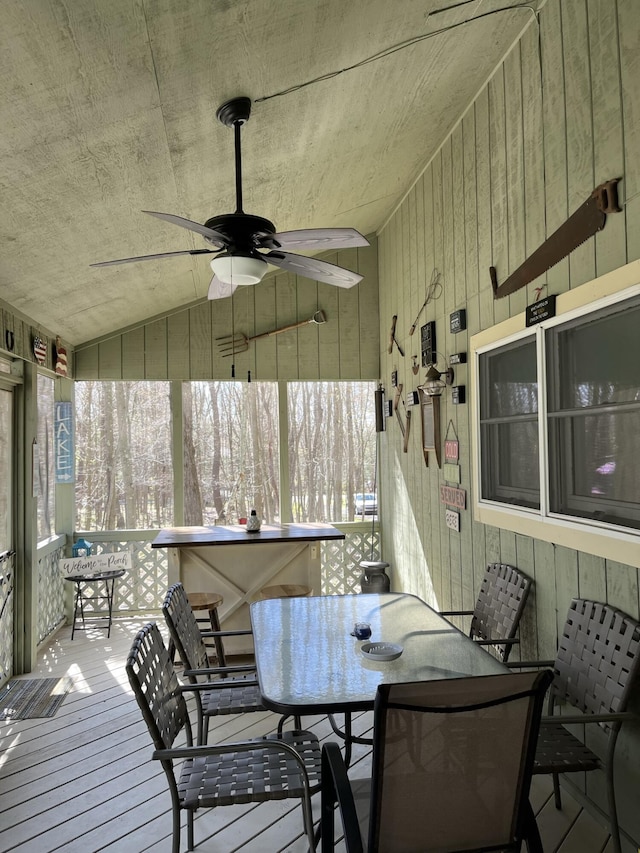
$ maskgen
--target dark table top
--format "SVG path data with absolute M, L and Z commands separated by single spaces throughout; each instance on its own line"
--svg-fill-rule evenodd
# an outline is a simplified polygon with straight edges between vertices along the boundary
M 415 681 L 504 673 L 508 668 L 417 597 L 407 594 L 381 593 L 261 600 L 251 604 L 251 621 L 253 630 L 258 678 L 264 703 L 269 708 L 280 713 L 298 714 L 371 709 L 379 683 Z M 401 644 L 405 650 L 398 659 L 386 662 L 376 662 L 365 659 L 360 650 L 363 643 L 350 635 L 356 621 L 369 622 L 372 628 L 371 641 L 383 641 Z
M 293 523 L 281 525 L 263 524 L 258 532 L 247 532 L 245 527 L 238 525 L 227 525 L 180 527 L 162 529 L 151 544 L 153 548 L 176 547 L 188 547 L 249 544 L 256 544 L 329 540 L 345 540 L 345 534 L 329 524 L 309 523 Z

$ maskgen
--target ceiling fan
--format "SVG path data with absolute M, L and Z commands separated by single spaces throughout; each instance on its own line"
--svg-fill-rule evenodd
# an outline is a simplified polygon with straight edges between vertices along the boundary
M 259 283 L 266 273 L 269 264 L 315 280 L 345 288 L 352 287 L 362 279 L 361 275 L 322 260 L 292 253 L 286 250 L 325 249 L 337 249 L 369 245 L 367 239 L 353 228 L 304 229 L 277 233 L 272 222 L 264 218 L 244 213 L 242 205 L 241 127 L 248 121 L 251 110 L 251 100 L 247 97 L 238 97 L 224 103 L 217 109 L 216 116 L 221 123 L 234 130 L 235 146 L 236 212 L 213 217 L 201 224 L 176 215 L 151 211 L 143 212 L 200 234 L 214 248 L 178 251 L 107 261 L 90 265 L 97 267 L 186 255 L 214 254 L 210 264 L 214 274 L 209 287 L 208 299 L 229 297 L 239 285 L 253 285 Z

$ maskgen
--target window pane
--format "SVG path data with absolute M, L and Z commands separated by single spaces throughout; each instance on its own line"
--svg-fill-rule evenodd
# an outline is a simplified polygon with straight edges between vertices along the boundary
M 301 522 L 336 522 L 374 517 L 377 513 L 375 471 L 376 437 L 374 408 L 375 384 L 360 382 L 316 382 L 312 383 L 288 383 L 289 436 L 289 469 L 291 493 L 291 511 L 293 520 Z
M 99 382 L 76 382 L 76 530 L 153 529 L 173 524 L 173 471 L 171 453 L 169 382 Z
M 54 428 L 53 424 L 54 408 L 54 380 L 38 373 L 37 382 L 37 398 L 38 420 L 37 434 L 38 454 L 38 471 L 33 473 L 37 480 L 38 487 L 37 508 L 37 532 L 38 540 L 44 539 L 52 535 L 55 531 L 55 496 L 54 473 Z
M 521 421 L 512 423 L 482 425 L 482 445 L 483 449 L 482 462 L 482 495 L 486 499 L 535 508 L 540 507 L 539 488 L 538 436 L 538 421 Z
M 479 363 L 480 379 L 481 448 L 482 498 L 537 509 L 540 504 L 538 419 L 538 389 L 535 339 L 528 339 L 481 354 Z
M 640 338 L 639 334 L 640 306 L 636 300 L 617 304 L 594 314 L 563 324 L 548 334 L 547 358 L 550 365 L 549 416 L 550 470 L 555 473 L 551 480 L 550 507 L 555 512 L 635 528 L 640 527 Z
M 184 480 L 185 523 L 189 525 L 237 522 L 239 517 L 246 517 L 254 507 L 259 517 L 267 522 L 279 522 L 279 443 L 277 383 L 257 382 L 192 382 L 183 384 Z
M 550 400 L 549 409 L 553 411 L 635 401 L 640 399 L 640 306 L 627 303 L 623 311 L 618 305 L 599 313 L 596 317 L 583 318 L 558 328 L 549 338 L 553 348 L 552 357 L 556 357 L 561 380 Z
M 481 417 L 485 419 L 538 413 L 538 395 L 535 339 L 489 352 L 481 356 L 481 370 L 483 393 L 481 397 Z

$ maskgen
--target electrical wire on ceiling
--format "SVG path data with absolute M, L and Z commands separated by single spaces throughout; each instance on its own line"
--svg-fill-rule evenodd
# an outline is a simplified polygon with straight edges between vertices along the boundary
M 354 64 L 335 71 L 329 72 L 302 83 L 294 85 L 275 93 L 255 98 L 253 103 L 258 103 L 293 93 L 316 83 L 325 81 L 384 58 L 411 46 L 479 20 L 500 13 L 523 10 L 528 10 L 537 20 L 538 9 L 530 4 L 523 3 L 495 9 L 433 31 L 416 36 L 382 50 Z M 463 0 L 463 2 L 431 12 L 428 17 L 458 8 L 476 0 Z

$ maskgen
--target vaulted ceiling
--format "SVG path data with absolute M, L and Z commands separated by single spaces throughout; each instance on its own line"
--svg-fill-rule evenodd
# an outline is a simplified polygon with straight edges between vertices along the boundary
M 499 0 L 470 0 L 456 4 L 434 0 L 94 0 L 3 0 L 0 17 L 0 299 L 75 345 L 206 297 L 211 273 L 206 256 L 184 257 L 91 270 L 91 262 L 205 246 L 201 236 L 142 214 L 142 209 L 173 213 L 199 222 L 235 209 L 233 132 L 215 120 L 216 107 L 230 98 L 245 94 L 255 103 L 243 136 L 244 211 L 271 218 L 278 230 L 349 225 L 368 235 L 379 229 L 532 16 L 529 6 L 454 25 L 507 5 Z

